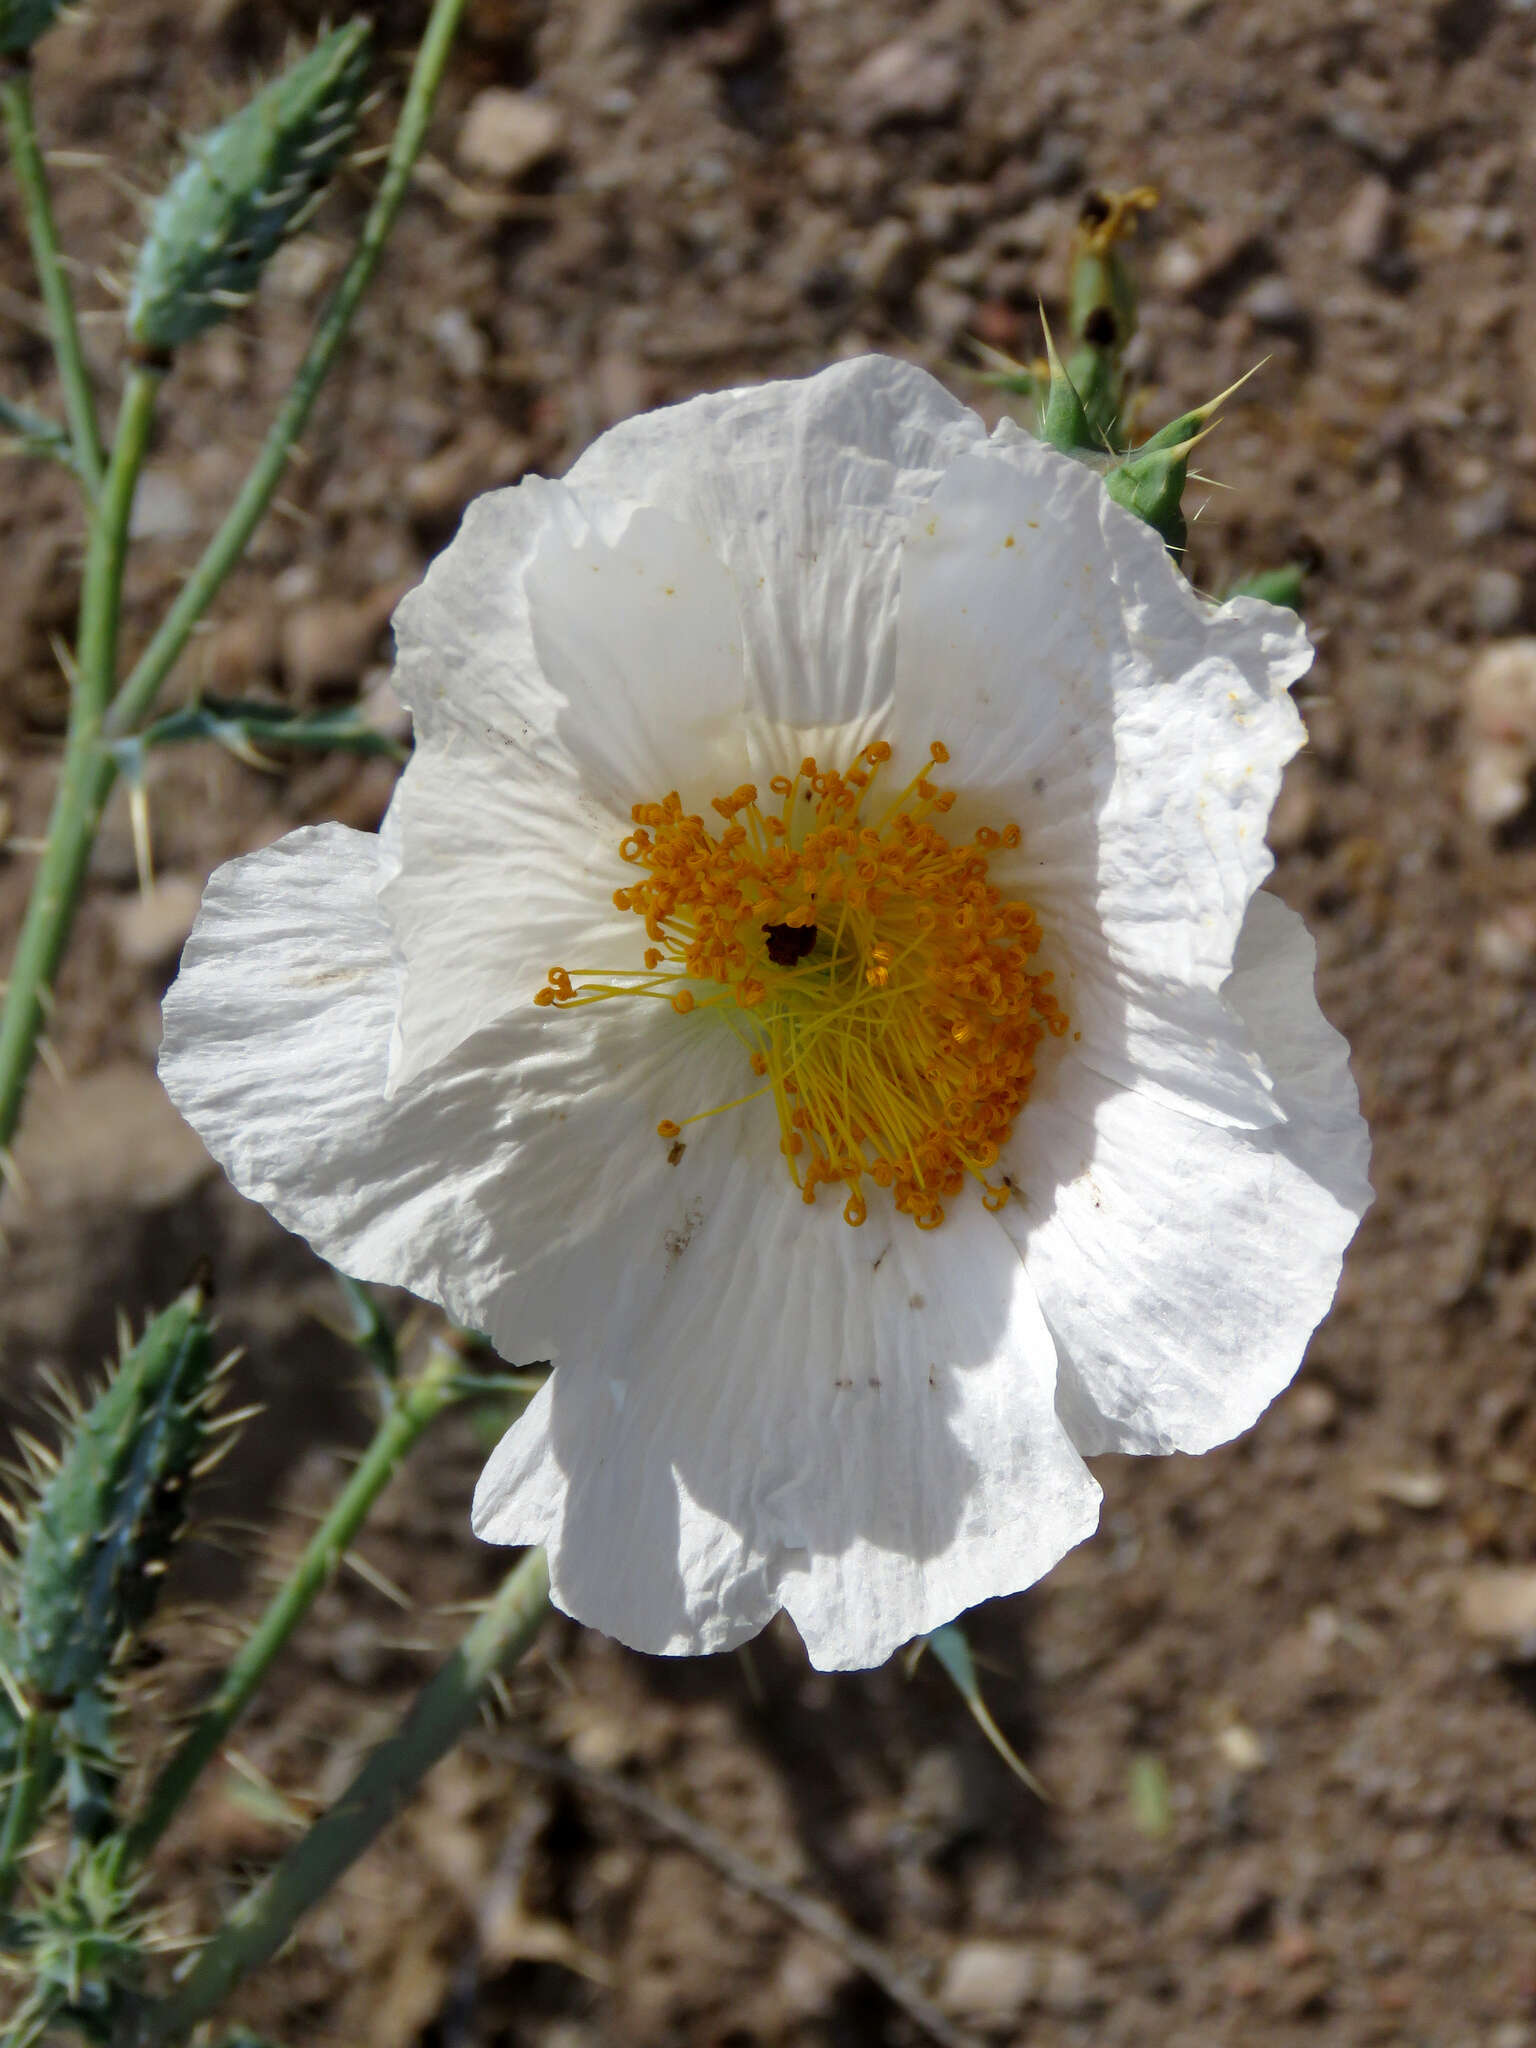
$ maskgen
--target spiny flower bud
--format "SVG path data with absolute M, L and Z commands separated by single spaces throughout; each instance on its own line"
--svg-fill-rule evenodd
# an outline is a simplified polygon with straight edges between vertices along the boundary
M 127 316 L 128 336 L 145 354 L 164 354 L 196 335 L 249 298 L 265 265 L 285 238 L 301 226 L 351 141 L 363 98 L 372 27 L 362 17 L 328 35 L 310 54 L 262 90 L 244 109 L 190 147 L 189 160 L 157 205 L 136 267 Z
M 79 1420 L 31 1517 L 21 1559 L 13 1675 L 23 1689 L 47 1706 L 62 1706 L 106 1681 L 122 1638 L 142 1626 L 153 1606 L 168 1552 L 184 1521 L 185 1487 L 208 1445 L 208 1398 L 216 1376 L 203 1293 L 196 1285 L 149 1323 L 140 1341 L 127 1351 L 103 1393 Z
M 1216 410 L 1255 372 L 1249 371 L 1225 390 L 1165 425 L 1141 444 L 1119 464 L 1105 473 L 1104 483 L 1111 498 L 1153 527 L 1176 553 L 1184 547 L 1186 525 L 1180 504 L 1187 477 L 1188 457 L 1198 443 L 1214 430 Z
M 59 20 L 64 10 L 65 0 L 0 0 L 0 54 L 17 56 L 29 50 L 40 37 Z

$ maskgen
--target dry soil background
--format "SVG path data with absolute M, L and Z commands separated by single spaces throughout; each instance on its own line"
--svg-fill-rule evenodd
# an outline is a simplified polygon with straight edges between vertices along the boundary
M 605 423 L 650 403 L 882 346 L 952 373 L 966 332 L 1028 350 L 1037 296 L 1058 309 L 1065 244 L 1089 183 L 1155 182 L 1138 368 L 1152 425 L 1269 357 L 1217 439 L 1190 566 L 1204 588 L 1307 548 L 1320 659 L 1304 698 L 1310 737 L 1275 818 L 1276 886 L 1318 934 L 1323 1005 L 1353 1041 L 1380 1193 L 1301 1379 L 1245 1441 L 1200 1461 L 1107 1462 L 1104 1528 L 1040 1588 L 977 1619 L 997 1712 L 1058 1798 L 1047 1812 L 1004 1776 L 934 1672 L 815 1677 L 786 1629 L 742 1657 L 674 1666 L 559 1628 L 513 1688 L 516 1732 L 674 1802 L 877 1938 L 967 2026 L 1028 2043 L 1531 2048 L 1536 2036 L 1536 1666 L 1520 1657 L 1536 1615 L 1536 1403 L 1532 1403 L 1536 836 L 1524 818 L 1491 832 L 1463 807 L 1464 676 L 1481 642 L 1536 624 L 1536 396 L 1530 255 L 1536 17 L 1527 0 L 942 0 L 928 9 L 891 0 L 474 0 L 416 193 L 287 493 L 174 686 L 278 691 L 301 705 L 376 689 L 388 654 L 383 621 L 476 491 L 534 467 L 558 472 Z M 492 1733 L 454 1761 L 243 2005 L 287 2044 L 897 2044 L 915 2032 L 857 1970 L 610 1800 L 512 1767 Z M 152 792 L 163 893 L 139 906 L 125 818 L 111 814 L 60 992 L 56 1037 L 71 1085 L 39 1085 L 27 1141 L 35 1202 L 10 1208 L 0 1332 L 13 1397 L 46 1359 L 78 1372 L 107 1347 L 115 1302 L 141 1312 L 210 1252 L 249 1391 L 267 1405 L 209 1512 L 271 1517 L 291 1543 L 359 1430 L 350 1359 L 315 1320 L 328 1286 L 309 1256 L 213 1178 L 150 1078 L 160 996 L 208 868 L 304 819 L 378 820 L 389 775 L 342 759 L 264 779 L 212 750 L 161 758 Z M 83 270 L 99 381 L 116 381 L 114 331 L 93 268 L 118 266 L 136 215 L 124 181 L 159 188 L 176 130 L 208 121 L 320 8 L 242 0 L 101 0 L 44 47 L 37 86 L 48 141 L 100 160 L 60 169 L 60 215 Z M 476 1449 L 467 1423 L 437 1437 L 363 1549 L 416 1603 L 410 1615 L 345 1576 L 266 1694 L 241 1747 L 292 1806 L 335 1790 L 452 1626 L 436 1610 L 484 1590 L 495 1568 L 463 1527 Z M 258 306 L 188 352 L 173 381 L 140 504 L 128 636 L 141 639 L 240 474 L 366 199 L 359 171 L 277 264 Z M 0 856 L 0 923 L 18 915 L 52 782 L 63 704 L 49 636 L 69 631 L 79 524 L 60 476 L 12 462 L 0 508 L 0 802 L 22 847 Z M 161 1866 L 202 1922 L 287 1839 L 280 1806 L 225 1776 L 212 1784 Z M 3 388 L 52 403 L 14 194 L 0 198 Z M 183 1595 L 258 1596 L 246 1536 L 190 1559 Z M 163 1628 L 172 1706 L 211 1630 L 194 1618 Z M 376 9 L 394 87 L 425 9 L 397 0 Z

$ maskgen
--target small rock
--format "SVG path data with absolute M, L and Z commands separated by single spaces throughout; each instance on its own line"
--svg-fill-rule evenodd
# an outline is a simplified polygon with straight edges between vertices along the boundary
M 966 86 L 965 68 L 960 51 L 952 45 L 912 35 L 889 42 L 872 53 L 848 79 L 842 93 L 842 123 L 848 133 L 864 137 L 887 123 L 902 121 L 940 121 L 953 113 Z
M 1421 1512 L 1430 1512 L 1442 1505 L 1448 1491 L 1447 1482 L 1443 1475 L 1432 1471 L 1378 1470 L 1365 1475 L 1362 1484 L 1366 1492 Z
M 1034 1947 L 994 1940 L 971 1940 L 959 1944 L 949 1956 L 937 1993 L 937 2004 L 947 2013 L 979 2019 L 1013 2017 L 1042 1990 L 1046 1972 L 1039 1953 Z
M 915 281 L 920 259 L 918 240 L 909 224 L 893 216 L 879 223 L 868 236 L 856 259 L 855 278 L 861 289 L 872 296 L 888 301 L 898 301 L 907 295 Z
M 1063 2016 L 1083 2015 L 1099 2002 L 1093 1986 L 1091 1967 L 1087 1957 L 1073 1950 L 1055 1949 L 1046 1953 L 1044 1979 L 1039 1992 L 1039 2000 L 1044 2010 Z
M 459 512 L 471 496 L 490 488 L 514 481 L 526 471 L 531 455 L 530 444 L 520 438 L 503 436 L 491 420 L 482 416 L 472 421 L 465 431 L 440 451 L 407 469 L 403 490 L 408 510 L 419 519 L 437 519 Z
M 1217 1733 L 1216 1746 L 1224 1761 L 1233 1769 L 1246 1774 L 1262 1769 L 1267 1761 L 1267 1752 L 1262 1741 L 1254 1731 L 1241 1722 L 1231 1722 Z
M 1498 1644 L 1522 1658 L 1536 1656 L 1536 1568 L 1520 1566 L 1482 1568 L 1465 1574 L 1458 1589 L 1461 1626 L 1473 1637 Z
M 15 1149 L 16 1166 L 28 1198 L 9 1190 L 0 1201 L 0 1227 L 25 1224 L 38 1208 L 62 1208 L 78 1203 L 149 1211 L 175 1202 L 216 1168 L 198 1137 L 177 1113 L 152 1071 L 136 1062 L 119 1060 L 60 1087 L 42 1081 L 32 1088 Z
M 129 537 L 133 540 L 174 540 L 183 538 L 196 531 L 199 521 L 197 506 L 192 496 L 178 480 L 163 471 L 150 470 L 141 475 L 134 499 L 129 526 Z
M 268 266 L 266 275 L 274 292 L 296 304 L 307 305 L 316 300 L 329 283 L 343 260 L 340 248 L 317 235 L 300 235 L 279 249 Z
M 932 279 L 918 285 L 914 298 L 925 335 L 939 349 L 946 351 L 953 347 L 972 318 L 974 303 L 967 294 Z
M 388 1661 L 388 1653 L 380 1642 L 375 1628 L 368 1621 L 352 1620 L 333 1632 L 329 1640 L 328 1659 L 332 1668 L 343 1683 L 359 1689 L 368 1689 L 376 1684 Z
M 1293 334 L 1304 332 L 1309 324 L 1307 312 L 1289 281 L 1280 274 L 1258 279 L 1243 296 L 1242 304 L 1255 326 L 1270 331 Z
M 459 378 L 470 380 L 482 374 L 490 358 L 490 345 L 485 335 L 462 307 L 449 306 L 439 311 L 430 322 L 431 338 L 442 359 Z
M 1274 260 L 1267 238 L 1239 220 L 1218 220 L 1203 225 L 1188 237 L 1169 244 L 1162 252 L 1157 271 L 1159 282 L 1170 292 L 1201 302 L 1213 299 L 1225 303 L 1240 285 Z
M 1312 1435 L 1320 1435 L 1332 1427 L 1337 1419 L 1339 1411 L 1338 1397 L 1334 1389 L 1321 1381 L 1304 1380 L 1286 1396 L 1283 1411 L 1300 1431 Z
M 286 683 L 297 694 L 305 697 L 355 686 L 368 665 L 400 592 L 392 587 L 361 600 L 321 599 L 291 612 L 281 626 L 281 663 Z
M 194 875 L 170 873 L 158 877 L 152 890 L 125 899 L 113 908 L 114 939 L 120 958 L 135 965 L 162 965 L 178 957 L 195 921 L 202 897 L 202 882 Z
M 1467 544 L 1494 537 L 1508 529 L 1511 513 L 1511 496 L 1508 486 L 1502 482 L 1495 482 L 1453 504 L 1449 514 L 1449 524 L 1458 541 Z
M 1507 632 L 1518 620 L 1524 604 L 1524 587 L 1521 577 L 1510 570 L 1494 567 L 1480 570 L 1473 580 L 1471 591 L 1471 609 L 1473 621 L 1478 631 L 1490 636 Z
M 217 695 L 235 696 L 257 693 L 277 669 L 280 650 L 280 622 L 277 607 L 261 599 L 247 604 L 236 617 L 216 627 L 195 644 L 197 648 L 195 665 L 201 688 Z
M 1517 637 L 1492 644 L 1474 662 L 1465 682 L 1468 735 L 1464 801 L 1471 816 L 1484 826 L 1493 826 L 1519 815 L 1529 800 L 1532 768 L 1536 766 L 1536 638 Z
M 1474 949 L 1479 961 L 1493 973 L 1512 980 L 1524 978 L 1536 967 L 1536 906 L 1516 903 L 1480 923 L 1474 933 Z
M 1337 234 L 1340 247 L 1347 258 L 1362 269 L 1374 270 L 1395 250 L 1401 226 L 1401 213 L 1396 193 L 1384 178 L 1372 175 L 1361 182 L 1346 201 L 1338 217 Z
M 457 138 L 456 153 L 461 166 L 472 174 L 506 183 L 514 183 L 561 148 L 566 125 L 561 110 L 546 99 L 502 88 L 487 88 L 478 94 L 468 108 Z

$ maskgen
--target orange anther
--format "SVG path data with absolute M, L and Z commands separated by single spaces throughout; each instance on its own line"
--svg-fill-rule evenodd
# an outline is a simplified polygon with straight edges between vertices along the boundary
M 664 1139 L 675 1139 L 680 1135 L 681 1127 L 677 1122 L 669 1119 L 663 1119 L 656 1125 L 657 1135 Z

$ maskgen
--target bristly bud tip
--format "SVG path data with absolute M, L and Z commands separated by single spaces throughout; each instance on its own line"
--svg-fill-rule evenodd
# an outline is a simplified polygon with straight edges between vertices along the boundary
M 203 1397 L 214 1363 L 214 1348 L 200 1290 L 194 1287 L 150 1321 L 138 1343 L 126 1352 L 105 1390 L 70 1430 L 53 1476 L 42 1486 L 19 1561 L 16 1631 L 10 1669 L 27 1694 L 47 1705 L 63 1706 L 106 1685 L 122 1641 L 146 1622 L 158 1589 L 159 1570 L 184 1521 L 186 1481 L 209 1449 L 209 1424 Z
M 127 315 L 128 343 L 143 358 L 156 361 L 245 303 L 277 247 L 303 224 L 349 147 L 363 102 L 372 29 L 361 17 L 333 32 L 229 120 L 189 146 L 188 161 L 156 206 L 136 266 Z

